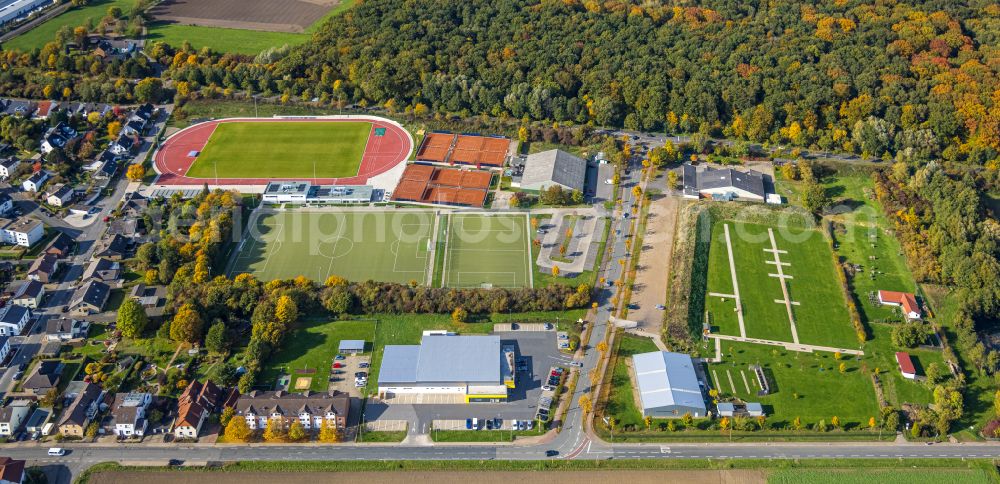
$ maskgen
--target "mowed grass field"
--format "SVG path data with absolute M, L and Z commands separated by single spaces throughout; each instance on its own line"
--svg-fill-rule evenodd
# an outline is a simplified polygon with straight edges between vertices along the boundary
M 251 273 L 263 280 L 290 278 L 302 275 L 322 283 L 331 274 L 355 281 L 371 280 L 403 283 L 414 281 L 425 283 L 429 262 L 429 249 L 435 217 L 432 212 L 358 212 L 344 211 L 332 212 L 290 211 L 264 213 L 252 220 L 253 226 L 239 248 L 238 254 L 229 271 L 230 275 L 246 272 Z
M 359 122 L 229 122 L 218 124 L 203 150 L 188 171 L 187 176 L 197 178 L 314 178 L 343 178 L 357 175 L 372 127 L 371 123 Z
M 43 47 L 46 43 L 54 41 L 56 34 L 62 27 L 67 26 L 73 28 L 87 24 L 90 19 L 96 24 L 103 18 L 110 7 L 118 7 L 127 12 L 134 3 L 134 0 L 92 0 L 86 6 L 72 7 L 63 13 L 8 41 L 4 42 L 2 46 L 4 50 L 11 50 L 30 51 L 31 49 Z
M 445 245 L 442 286 L 459 288 L 480 287 L 486 285 L 511 288 L 532 286 L 532 266 L 528 217 L 523 214 L 451 214 L 448 218 L 447 240 Z
M 746 401 L 759 402 L 763 405 L 769 421 L 773 424 L 791 423 L 795 417 L 801 417 L 803 425 L 813 425 L 823 419 L 829 425 L 833 416 L 837 416 L 842 423 L 866 426 L 869 418 L 878 415 L 879 408 L 870 378 L 861 368 L 861 362 L 846 357 L 839 361 L 830 353 L 823 352 L 807 353 L 789 351 L 776 347 L 747 343 L 722 341 L 723 362 L 707 366 L 712 388 L 717 388 L 722 396 L 736 396 Z M 771 386 L 771 394 L 761 397 L 757 396 L 758 387 L 753 373 L 748 367 L 756 363 L 763 367 Z M 845 363 L 845 372 L 840 374 L 839 363 Z
M 779 254 L 784 274 L 792 276 L 787 282 L 790 299 L 798 304 L 792 306 L 800 343 L 849 348 L 855 347 L 857 343 L 836 274 L 830 249 L 819 230 L 781 227 L 769 227 L 773 230 L 777 249 L 787 252 Z M 774 301 L 784 299 L 779 279 L 768 275 L 776 273 L 773 254 L 764 250 L 771 248 L 768 226 L 721 220 L 713 226 L 711 247 L 709 256 L 708 293 L 730 294 L 734 292 L 725 237 L 725 225 L 729 226 L 737 283 L 740 289 L 747 337 L 789 342 L 794 340 L 785 304 Z M 708 295 L 705 302 L 712 324 L 720 334 L 740 335 L 734 298 Z
M 286 339 L 281 350 L 271 357 L 260 381 L 267 385 L 273 385 L 282 374 L 290 374 L 293 386 L 297 376 L 312 376 L 311 391 L 327 392 L 329 386 L 330 366 L 342 340 L 364 340 L 370 345 L 375 340 L 375 321 L 312 321 L 299 323 L 291 337 Z M 316 369 L 316 373 L 297 375 L 295 370 Z

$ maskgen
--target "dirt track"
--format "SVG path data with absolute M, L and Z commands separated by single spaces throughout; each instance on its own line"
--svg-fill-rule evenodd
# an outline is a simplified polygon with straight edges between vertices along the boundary
M 167 0 L 150 10 L 156 20 L 188 25 L 282 32 L 300 33 L 320 19 L 334 7 L 341 0 Z
M 106 484 L 132 484 L 138 482 L 146 484 L 191 484 L 209 482 L 216 484 L 280 483 L 285 484 L 315 484 L 321 482 L 351 482 L 397 484 L 466 484 L 472 482 L 480 484 L 508 484 L 516 482 L 533 482 L 549 484 L 571 484 L 621 482 L 632 484 L 661 484 L 665 482 L 680 482 L 696 484 L 739 484 L 766 483 L 766 473 L 762 471 L 744 470 L 694 471 L 639 471 L 618 470 L 610 471 L 488 472 L 447 471 L 377 472 L 346 472 L 342 473 L 306 472 L 253 472 L 239 473 L 211 472 L 140 472 L 96 473 L 90 481 Z

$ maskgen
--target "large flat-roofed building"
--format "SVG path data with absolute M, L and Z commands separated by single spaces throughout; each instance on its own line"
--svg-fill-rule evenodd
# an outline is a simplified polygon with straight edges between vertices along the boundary
M 269 203 L 295 203 L 299 204 L 314 203 L 364 204 L 372 201 L 373 187 L 366 185 L 351 186 L 327 185 L 315 185 L 306 181 L 272 181 L 266 186 L 263 196 L 263 201 Z
M 557 185 L 567 190 L 584 191 L 587 168 L 587 161 L 561 150 L 554 149 L 528 155 L 526 160 L 523 174 L 518 187 L 524 190 L 542 191 L 552 186 Z
M 378 392 L 385 397 L 402 394 L 429 394 L 450 395 L 464 399 L 465 403 L 478 402 L 506 402 L 508 387 L 502 368 L 504 358 L 499 337 L 490 335 L 461 336 L 457 335 L 424 335 L 420 345 L 386 345 L 378 378 Z
M 678 418 L 689 412 L 694 417 L 704 417 L 707 412 L 703 396 L 692 358 L 685 354 L 658 351 L 633 355 L 634 368 L 643 415 L 658 418 Z

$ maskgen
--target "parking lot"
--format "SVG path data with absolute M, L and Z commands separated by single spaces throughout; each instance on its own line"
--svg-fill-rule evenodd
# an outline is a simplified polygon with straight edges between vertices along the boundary
M 461 422 L 463 429 L 467 418 L 514 420 L 534 420 L 540 398 L 552 367 L 570 368 L 571 356 L 561 353 L 557 347 L 557 337 L 555 331 L 525 331 L 520 328 L 516 331 L 494 333 L 500 336 L 502 345 L 515 345 L 518 362 L 523 364 L 524 371 L 518 371 L 515 388 L 508 391 L 509 399 L 507 403 L 437 403 L 437 396 L 424 395 L 419 401 L 415 396 L 385 400 L 369 399 L 365 407 L 364 418 L 366 422 L 382 420 L 393 421 L 404 420 L 410 422 L 410 434 L 426 434 L 431 430 L 433 421 L 448 421 Z M 441 400 L 448 400 L 443 395 Z M 551 396 L 551 392 L 544 392 Z
M 353 397 L 361 398 L 361 387 L 356 386 L 356 374 L 363 373 L 367 376 L 369 369 L 366 365 L 370 364 L 370 356 L 366 355 L 354 355 L 348 354 L 341 360 L 335 360 L 331 369 L 329 385 L 329 390 L 334 392 L 334 390 L 346 393 Z M 342 366 L 338 368 L 334 368 L 338 362 Z

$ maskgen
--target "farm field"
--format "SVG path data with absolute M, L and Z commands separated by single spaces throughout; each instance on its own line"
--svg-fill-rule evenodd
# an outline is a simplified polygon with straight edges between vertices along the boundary
M 429 263 L 429 253 L 435 216 L 430 212 L 389 212 L 313 211 L 301 210 L 285 212 L 264 212 L 257 216 L 247 238 L 243 241 L 229 271 L 230 276 L 247 271 L 262 280 L 290 278 L 302 275 L 322 283 L 331 274 L 355 281 L 373 280 L 402 283 L 425 282 Z
M 721 334 L 740 336 L 740 331 L 736 309 L 735 293 L 725 232 L 728 227 L 736 278 L 742 304 L 746 337 L 787 342 L 849 348 L 857 347 L 857 338 L 853 331 L 827 242 L 818 230 L 770 226 L 730 221 L 718 221 L 713 227 L 708 269 L 708 285 L 706 307 L 711 322 Z M 778 271 L 770 237 L 773 233 L 781 264 L 781 273 L 791 277 L 786 278 L 796 334 L 792 329 L 779 278 L 774 276 Z
M 370 122 L 324 122 L 310 123 L 288 122 L 226 122 L 218 124 L 203 150 L 185 175 L 195 178 L 343 178 L 357 175 L 372 127 Z
M 473 214 L 451 214 L 448 218 L 448 232 L 445 247 L 442 286 L 462 288 L 490 286 L 495 287 L 533 287 L 531 253 L 528 217 L 522 214 L 499 214 L 495 215 Z

